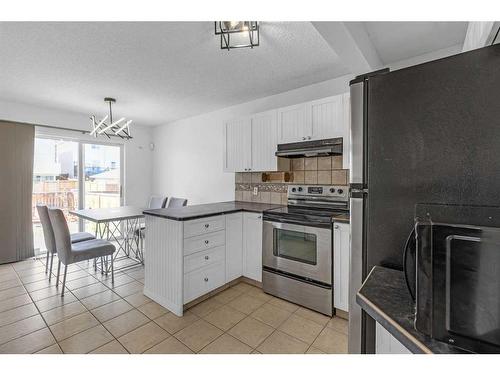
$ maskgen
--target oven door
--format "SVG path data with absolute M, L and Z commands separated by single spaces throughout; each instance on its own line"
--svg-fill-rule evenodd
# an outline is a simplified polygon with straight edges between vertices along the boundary
M 332 233 L 330 229 L 320 228 L 280 222 L 268 221 L 264 221 L 263 226 L 263 266 L 330 285 L 332 281 Z

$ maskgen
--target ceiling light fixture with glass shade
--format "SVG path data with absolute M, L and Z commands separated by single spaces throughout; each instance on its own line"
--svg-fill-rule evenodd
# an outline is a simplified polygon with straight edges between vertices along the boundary
M 215 21 L 215 35 L 220 35 L 221 49 L 225 49 L 228 50 L 236 48 L 252 48 L 259 45 L 259 40 L 260 34 L 258 21 Z
M 97 121 L 95 115 L 90 116 L 92 129 L 90 135 L 97 137 L 101 135 L 110 138 L 113 136 L 116 136 L 127 140 L 131 139 L 130 126 L 133 120 L 127 120 L 124 116 L 113 122 L 112 104 L 116 102 L 116 98 L 107 97 L 103 100 L 109 104 L 109 113 L 103 117 L 100 121 Z

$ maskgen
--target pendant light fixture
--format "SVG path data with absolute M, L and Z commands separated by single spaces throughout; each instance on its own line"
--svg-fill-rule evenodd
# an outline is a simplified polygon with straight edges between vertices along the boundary
M 132 122 L 132 120 L 128 120 L 124 117 L 121 118 L 113 122 L 112 104 L 116 102 L 116 98 L 107 97 L 103 100 L 109 104 L 109 113 L 103 117 L 100 121 L 96 121 L 96 117 L 94 115 L 90 116 L 92 129 L 90 135 L 97 137 L 100 135 L 109 137 L 116 136 L 128 140 L 132 138 L 130 134 L 130 125 Z
M 259 45 L 259 25 L 258 21 L 215 21 L 215 35 L 220 35 L 221 49 L 225 49 L 229 50 L 235 48 L 252 48 Z

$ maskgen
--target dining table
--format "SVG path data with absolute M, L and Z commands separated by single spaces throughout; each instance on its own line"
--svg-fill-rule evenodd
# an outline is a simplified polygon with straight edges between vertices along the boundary
M 113 255 L 114 269 L 116 271 L 144 264 L 144 257 L 142 243 L 140 239 L 144 216 L 143 211 L 144 207 L 128 206 L 119 206 L 121 207 L 101 208 L 89 208 L 69 211 L 70 214 L 82 219 L 87 220 L 95 224 L 94 234 L 96 238 L 100 238 L 116 244 L 116 250 Z M 98 267 L 103 273 L 109 273 L 111 269 L 110 264 L 101 260 L 100 266 L 95 259 L 94 266 L 97 271 Z

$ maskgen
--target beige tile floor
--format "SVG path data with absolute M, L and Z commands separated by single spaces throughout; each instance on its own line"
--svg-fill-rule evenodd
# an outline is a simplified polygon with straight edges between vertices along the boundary
M 219 293 L 188 310 L 181 319 L 143 295 L 144 269 L 139 267 L 116 273 L 114 286 L 108 277 L 95 272 L 87 261 L 69 267 L 65 295 L 60 297 L 60 288 L 55 288 L 55 276 L 50 282 L 45 272 L 44 260 L 29 260 L 0 266 L 0 353 L 222 353 L 347 353 L 347 321 L 339 318 L 330 318 L 299 306 L 263 293 L 261 289 L 245 283 L 240 283 Z

